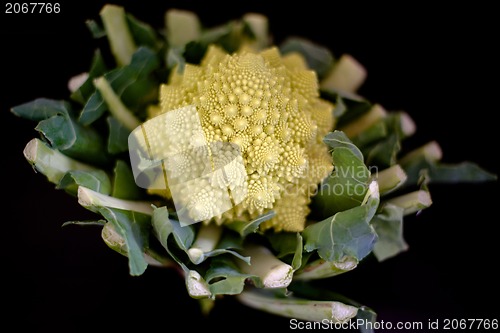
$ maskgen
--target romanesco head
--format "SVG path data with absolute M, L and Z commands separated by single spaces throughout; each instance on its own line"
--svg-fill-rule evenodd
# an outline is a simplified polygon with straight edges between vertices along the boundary
M 305 225 L 310 199 L 319 182 L 329 174 L 333 168 L 328 150 L 321 140 L 333 127 L 332 104 L 319 98 L 318 81 L 315 72 L 308 69 L 303 58 L 297 54 L 281 55 L 276 47 L 258 53 L 243 51 L 230 55 L 215 46 L 210 46 L 200 65 L 186 64 L 182 75 L 175 70 L 167 84 L 162 85 L 160 108 L 152 109 L 149 118 L 189 105 L 195 105 L 207 143 L 229 142 L 239 146 L 244 166 L 246 195 L 244 200 L 227 212 L 218 215 L 215 220 L 220 223 L 230 219 L 250 220 L 271 209 L 275 211 L 276 216 L 260 225 L 263 230 L 273 228 L 277 231 L 302 231 Z M 210 190 L 208 186 L 195 193 L 201 199 L 193 204 L 193 215 L 218 209 L 210 195 Z M 242 170 L 235 170 L 235 178 Z

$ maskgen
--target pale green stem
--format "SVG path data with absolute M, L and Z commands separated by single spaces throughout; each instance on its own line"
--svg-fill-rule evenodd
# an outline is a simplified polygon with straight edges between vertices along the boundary
M 63 154 L 57 150 L 51 148 L 39 139 L 35 138 L 28 142 L 23 152 L 24 155 L 27 161 L 35 167 L 35 169 L 45 175 L 49 181 L 55 184 L 58 184 L 62 177 L 69 171 L 75 170 L 90 171 L 97 171 L 99 169 L 75 160 Z
M 290 297 L 284 298 L 278 298 L 271 296 L 264 295 L 255 291 L 245 291 L 236 296 L 240 302 L 250 307 L 273 314 L 285 317 L 308 321 L 319 321 L 326 320 L 334 322 L 345 322 L 357 316 L 358 308 L 335 301 L 316 301 Z
M 245 247 L 246 248 L 242 251 L 242 255 L 251 257 L 251 264 L 249 265 L 242 261 L 238 261 L 238 264 L 243 273 L 259 276 L 265 288 L 284 288 L 288 286 L 292 280 L 293 274 L 293 267 L 277 259 L 269 249 L 263 246 L 251 244 Z
M 367 74 L 366 69 L 357 61 L 351 56 L 347 54 L 344 54 L 333 67 L 325 79 L 323 79 L 320 85 L 322 89 L 329 90 L 337 90 L 352 93 L 356 92 L 358 88 L 362 85 L 366 78 Z
M 189 270 L 186 276 L 186 285 L 189 295 L 194 298 L 203 298 L 210 297 L 211 293 L 209 287 L 209 286 L 203 278 L 197 271 L 193 270 Z
M 209 224 L 202 224 L 199 229 L 195 241 L 187 252 L 188 255 L 191 261 L 196 264 L 200 263 L 204 257 L 204 253 L 206 253 L 214 250 L 220 239 L 222 234 L 222 227 L 218 226 L 213 223 Z
M 170 47 L 182 47 L 189 42 L 198 39 L 200 35 L 200 22 L 198 16 L 194 13 L 190 11 L 175 9 L 170 9 L 165 14 L 165 20 L 167 31 L 167 36 Z
M 255 39 L 251 45 L 255 47 L 257 51 L 265 48 L 268 44 L 269 33 L 268 32 L 268 18 L 263 15 L 255 13 L 248 13 L 243 16 L 243 20 L 250 28 L 255 35 Z
M 399 164 L 404 165 L 409 162 L 416 159 L 423 158 L 429 161 L 437 161 L 441 160 L 442 156 L 442 151 L 439 145 L 436 141 L 432 141 L 408 153 L 399 160 Z
M 387 111 L 379 104 L 375 104 L 369 111 L 340 129 L 342 131 L 350 138 L 352 138 L 364 131 L 373 125 L 378 121 L 383 118 L 387 115 Z
M 133 114 L 123 103 L 113 90 L 111 86 L 107 80 L 103 77 L 100 77 L 94 80 L 94 85 L 101 94 L 104 100 L 108 106 L 110 111 L 115 118 L 122 124 L 131 131 L 138 127 L 141 123 Z
M 82 186 L 78 186 L 78 201 L 80 205 L 94 212 L 98 212 L 99 208 L 104 207 L 114 208 L 131 211 L 137 212 L 149 215 L 152 215 L 153 209 L 151 203 L 142 201 L 135 201 L 120 199 L 110 196 L 102 194 Z
M 401 128 L 402 132 L 405 137 L 408 137 L 412 135 L 416 132 L 416 125 L 412 118 L 411 118 L 407 112 L 402 111 L 398 114 L 400 114 Z
M 357 267 L 358 262 L 355 258 L 346 256 L 341 260 L 337 262 L 329 262 L 322 259 L 318 259 L 312 262 L 308 263 L 305 267 L 298 271 L 294 273 L 294 280 L 302 280 L 321 279 L 338 275 L 352 270 Z
M 118 66 L 128 65 L 130 62 L 133 54 L 137 48 L 130 32 L 128 24 L 127 24 L 125 11 L 123 7 L 115 5 L 108 4 L 103 7 L 100 13 L 101 18 L 105 28 L 108 40 L 110 44 L 111 50 L 117 62 Z
M 405 183 L 407 176 L 405 172 L 400 165 L 396 164 L 384 170 L 373 175 L 375 179 L 379 185 L 379 190 L 381 195 L 387 194 L 395 190 Z
M 103 227 L 101 232 L 101 236 L 106 245 L 110 248 L 122 255 L 128 256 L 128 249 L 125 240 L 122 236 L 118 234 L 115 229 L 111 223 L 106 223 Z M 178 268 L 179 266 L 172 260 L 168 258 L 163 256 L 150 248 L 146 248 L 144 254 L 145 259 L 149 265 L 161 267 L 165 267 Z
M 429 192 L 423 190 L 419 190 L 413 192 L 390 199 L 385 202 L 387 202 L 404 209 L 404 215 L 412 214 L 421 210 L 427 208 L 432 205 L 432 200 Z

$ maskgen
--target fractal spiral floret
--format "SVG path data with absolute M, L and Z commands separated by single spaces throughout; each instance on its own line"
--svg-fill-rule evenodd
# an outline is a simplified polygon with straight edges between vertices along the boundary
M 333 127 L 332 104 L 319 98 L 318 80 L 314 71 L 308 69 L 303 58 L 295 53 L 282 57 L 277 48 L 267 49 L 259 53 L 244 51 L 231 55 L 212 45 L 199 66 L 187 64 L 182 74 L 175 70 L 168 83 L 161 86 L 161 107 L 150 113 L 150 117 L 189 105 L 195 105 L 200 117 L 204 135 L 208 143 L 219 142 L 231 142 L 240 148 L 247 176 L 247 196 L 243 202 L 219 217 L 218 221 L 231 220 L 236 217 L 250 220 L 271 209 L 276 212 L 276 216 L 261 225 L 262 229 L 273 228 L 277 231 L 302 231 L 309 211 L 310 196 L 320 181 L 330 174 L 333 168 L 327 146 L 322 143 L 322 139 Z M 158 137 L 172 135 L 170 130 L 157 128 Z M 207 210 L 211 203 L 207 201 Z

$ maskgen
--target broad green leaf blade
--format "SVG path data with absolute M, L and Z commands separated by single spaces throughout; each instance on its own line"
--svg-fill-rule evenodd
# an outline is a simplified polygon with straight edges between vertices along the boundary
M 126 18 L 129 29 L 132 36 L 137 46 L 146 46 L 154 50 L 158 49 L 162 46 L 162 42 L 159 39 L 155 30 L 148 24 L 144 22 L 139 20 L 129 13 L 126 13 Z
M 455 164 L 441 163 L 436 160 L 429 159 L 424 156 L 418 156 L 412 159 L 406 160 L 402 166 L 407 174 L 409 179 L 405 182 L 405 186 L 417 185 L 421 170 L 427 170 L 430 182 L 431 183 L 471 183 L 493 181 L 497 179 L 497 175 L 491 173 L 485 170 L 475 163 L 469 161 L 465 161 Z
M 107 154 L 103 154 L 103 144 L 102 139 L 97 131 L 92 128 L 83 126 L 73 119 L 71 107 L 68 102 L 41 99 L 12 110 L 32 119 L 41 119 L 35 129 L 40 132 L 53 148 L 63 151 L 68 156 L 84 161 L 101 164 L 106 162 L 108 158 Z
M 226 224 L 228 228 L 237 232 L 244 238 L 250 234 L 257 232 L 258 228 L 261 223 L 270 219 L 275 216 L 275 211 L 270 211 L 266 213 L 249 222 L 243 221 L 234 220 Z
M 385 120 L 380 120 L 362 132 L 352 138 L 352 141 L 355 146 L 364 148 L 369 146 L 382 139 L 388 135 L 388 131 Z
M 343 92 L 337 91 L 331 91 L 321 90 L 320 93 L 321 97 L 337 105 L 341 100 L 343 105 L 343 110 L 339 109 L 334 115 L 337 119 L 336 128 L 340 128 L 347 125 L 351 122 L 355 121 L 361 116 L 367 113 L 373 106 L 373 104 L 367 100 L 357 95 L 347 94 Z
M 67 115 L 70 109 L 70 105 L 64 101 L 54 100 L 43 98 L 39 98 L 30 102 L 19 105 L 12 108 L 11 112 L 18 116 L 29 120 L 36 121 L 40 121 L 45 120 L 57 115 Z
M 146 269 L 148 265 L 144 257 L 144 253 L 149 244 L 149 237 L 151 222 L 151 217 L 147 215 L 119 209 L 106 207 L 103 207 L 98 210 L 106 220 L 113 225 L 114 228 L 119 235 L 124 238 L 126 247 L 128 252 L 130 274 L 134 276 L 141 275 Z
M 82 85 L 70 95 L 70 98 L 75 101 L 84 105 L 94 92 L 95 88 L 93 84 L 93 80 L 98 77 L 104 74 L 107 70 L 104 60 L 101 53 L 99 49 L 95 51 L 93 59 L 91 65 L 91 67 L 88 73 L 88 77 Z
M 240 302 L 250 307 L 280 316 L 301 320 L 312 321 L 321 321 L 325 320 L 343 323 L 355 317 L 357 313 L 356 307 L 335 301 L 321 301 L 311 300 L 293 297 L 279 298 L 262 290 L 254 290 L 250 291 L 244 291 L 236 297 Z
M 431 182 L 436 183 L 456 183 L 493 181 L 498 179 L 497 175 L 491 173 L 485 170 L 475 163 L 466 161 L 456 164 L 451 164 L 439 163 L 432 165 L 429 169 L 429 177 Z
M 66 173 L 60 181 L 57 187 L 59 189 L 63 189 L 72 194 L 76 195 L 79 186 L 83 186 L 90 189 L 103 194 L 111 194 L 111 182 L 107 174 L 103 170 L 88 171 L 74 170 Z
M 68 149 L 72 147 L 75 143 L 77 139 L 77 135 L 74 126 L 72 126 L 71 120 L 66 115 L 58 114 L 46 119 L 39 122 L 35 129 L 42 134 L 45 139 L 50 143 L 52 147 L 63 151 Z
M 352 257 L 359 261 L 371 252 L 377 238 L 375 231 L 370 223 L 377 209 L 379 202 L 378 186 L 376 182 L 372 182 L 368 191 L 363 205 L 344 211 L 336 213 L 333 217 L 328 218 L 323 221 L 312 224 L 305 229 L 302 234 L 305 241 L 304 249 L 309 252 L 315 250 L 317 250 L 320 257 L 327 261 L 340 261 L 343 257 L 348 256 Z
M 366 166 L 350 148 L 339 146 L 333 150 L 332 154 L 334 167 L 332 174 L 325 179 L 320 186 L 318 193 L 314 198 L 314 205 L 318 207 L 324 216 L 328 216 L 360 205 L 367 192 L 370 180 L 370 172 Z
M 297 270 L 301 267 L 302 263 L 303 239 L 300 233 L 279 233 L 271 232 L 266 234 L 266 236 L 271 244 L 271 247 L 278 253 L 277 258 L 284 260 L 290 263 L 295 272 Z M 288 258 L 292 258 L 289 261 Z
M 395 256 L 400 253 L 407 250 L 408 246 L 403 237 L 403 223 L 404 209 L 400 207 L 390 204 L 385 204 L 382 208 L 380 212 L 375 215 L 371 222 L 377 234 L 378 238 L 373 248 L 373 252 L 378 261 L 383 261 Z
M 159 84 L 153 74 L 160 64 L 157 56 L 153 51 L 146 47 L 139 47 L 133 55 L 129 65 L 118 68 L 106 73 L 104 77 L 109 83 L 114 92 L 123 102 L 126 106 L 134 111 L 140 111 L 149 103 L 156 103 Z M 85 125 L 89 125 L 102 116 L 108 109 L 108 107 L 99 91 L 95 91 L 87 102 L 80 115 L 80 122 Z
M 121 160 L 116 160 L 115 166 L 113 170 L 114 177 L 113 179 L 112 196 L 120 199 L 133 200 L 141 199 L 143 196 L 142 190 L 136 185 L 131 168 L 127 163 Z
M 96 90 L 94 92 L 87 101 L 78 119 L 81 124 L 87 126 L 91 124 L 102 116 L 108 109 L 106 104 L 100 92 Z
M 401 149 L 401 142 L 399 138 L 396 134 L 392 134 L 387 137 L 381 141 L 377 143 L 372 147 L 365 149 L 364 153 L 367 157 L 365 162 L 369 165 L 377 165 L 383 167 L 389 167 L 397 163 L 397 156 Z
M 117 154 L 129 151 L 128 150 L 128 137 L 131 131 L 124 126 L 113 116 L 110 116 L 106 118 L 109 130 L 109 133 L 107 145 L 107 149 L 110 154 Z
M 259 285 L 259 279 L 256 277 L 249 274 L 244 274 L 240 272 L 236 264 L 229 258 L 221 256 L 211 260 L 210 268 L 205 275 L 205 279 L 209 285 L 212 295 L 233 295 L 240 294 L 243 290 L 245 286 L 245 281 L 248 279 Z
M 277 257 L 282 258 L 286 256 L 295 254 L 297 245 L 297 237 L 295 233 L 283 232 L 278 233 L 274 232 L 267 232 L 266 235 L 273 249 L 273 250 L 277 252 Z
M 349 149 L 359 160 L 363 161 L 364 159 L 362 152 L 359 149 L 342 131 L 334 130 L 336 131 L 328 133 L 323 139 L 323 142 L 333 149 L 340 147 L 344 147 Z
M 154 209 L 153 218 L 153 227 L 156 233 L 158 239 L 164 248 L 168 250 L 168 238 L 172 233 L 177 244 L 182 250 L 187 251 L 191 246 L 194 240 L 195 236 L 194 230 L 190 225 L 182 227 L 178 221 L 169 218 L 169 215 L 166 206 Z
M 292 52 L 297 52 L 304 56 L 310 68 L 316 72 L 321 79 L 330 69 L 334 60 L 332 53 L 326 48 L 303 38 L 297 37 L 288 37 L 280 46 L 280 50 L 283 55 Z
M 182 260 L 170 249 L 168 239 L 172 233 L 178 246 L 185 250 L 192 241 L 194 237 L 194 233 L 191 235 L 192 229 L 185 227 L 180 227 L 180 223 L 174 220 L 170 220 L 167 208 L 165 207 L 155 208 L 153 213 L 152 224 L 155 237 L 158 239 L 167 252 L 182 269 L 185 275 L 185 282 L 189 295 L 194 298 L 202 298 L 212 296 L 208 285 L 201 275 L 196 270 L 190 270 Z

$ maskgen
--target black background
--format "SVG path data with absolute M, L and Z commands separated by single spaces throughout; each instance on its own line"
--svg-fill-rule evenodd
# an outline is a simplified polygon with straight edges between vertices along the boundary
M 287 330 L 290 321 L 247 308 L 229 297 L 219 301 L 209 318 L 202 318 L 196 302 L 186 294 L 183 280 L 173 271 L 151 267 L 140 277 L 129 277 L 126 259 L 107 248 L 100 238 L 100 228 L 60 227 L 64 221 L 96 218 L 93 214 L 80 207 L 75 199 L 58 190 L 41 175 L 34 173 L 21 154 L 25 144 L 37 135 L 33 128 L 37 124 L 12 116 L 10 107 L 41 97 L 63 99 L 68 97 L 66 85 L 70 77 L 88 69 L 94 49 L 103 43 L 92 39 L 83 22 L 90 17 L 96 19 L 104 2 L 61 1 L 61 14 L 6 14 L 2 6 L 0 18 L 0 77 L 2 84 L 0 95 L 2 170 L 1 254 L 1 326 L 11 321 L 19 332 L 23 328 L 55 332 L 84 332 L 104 328 L 118 331 L 134 329 L 168 331 L 213 327 L 218 330 L 262 329 L 266 326 Z M 287 35 L 304 36 L 328 47 L 337 55 L 350 53 L 368 69 L 368 79 L 359 93 L 391 110 L 406 110 L 417 123 L 417 134 L 403 145 L 408 149 L 435 139 L 442 145 L 445 162 L 474 161 L 497 174 L 498 125 L 493 118 L 498 109 L 497 55 L 492 52 L 498 36 L 494 31 L 493 8 L 471 5 L 440 8 L 424 3 L 389 6 L 331 2 L 308 1 L 280 6 L 270 2 L 233 2 L 231 6 L 213 1 L 143 1 L 118 2 L 138 18 L 158 28 L 163 27 L 163 12 L 172 7 L 195 10 L 206 25 L 213 26 L 253 10 L 267 15 L 277 44 Z M 406 253 L 379 264 L 370 256 L 353 272 L 324 281 L 330 288 L 375 309 L 381 321 L 423 321 L 447 318 L 498 318 L 496 299 L 499 277 L 494 271 L 498 263 L 498 181 L 485 184 L 430 185 L 434 203 L 432 207 L 405 220 L 405 236 L 410 248 Z

